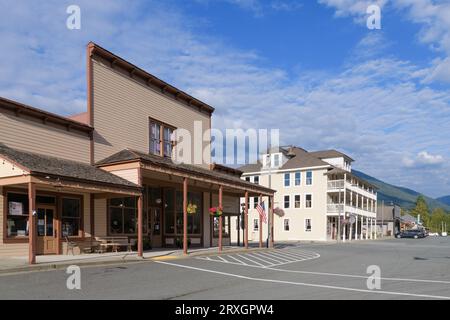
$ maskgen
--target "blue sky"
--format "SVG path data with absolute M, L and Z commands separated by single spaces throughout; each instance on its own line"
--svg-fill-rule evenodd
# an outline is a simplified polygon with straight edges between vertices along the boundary
M 388 182 L 409 187 L 432 196 L 450 195 L 450 140 L 450 1 L 428 0 L 310 0 L 306 1 L 264 0 L 121 1 L 117 0 L 97 1 L 78 0 L 18 1 L 0 0 L 0 96 L 13 99 L 64 115 L 85 111 L 85 47 L 90 39 L 217 108 L 212 124 L 219 128 L 280 128 L 282 143 L 300 145 L 309 150 L 332 148 L 344 151 L 357 160 L 353 167 Z M 368 30 L 366 26 L 366 7 L 377 2 L 382 9 L 382 30 Z M 72 4 L 80 5 L 82 15 L 82 30 L 67 30 L 66 25 L 66 7 Z

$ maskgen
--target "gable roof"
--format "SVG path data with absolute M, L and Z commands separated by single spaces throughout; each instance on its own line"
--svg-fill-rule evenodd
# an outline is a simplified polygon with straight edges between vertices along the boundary
M 123 187 L 140 188 L 139 186 L 131 182 L 113 174 L 88 164 L 49 156 L 15 149 L 9 147 L 4 144 L 0 143 L 0 155 L 26 169 L 31 173 L 29 174 L 55 176 L 94 183 L 99 183 Z
M 210 170 L 197 166 L 186 164 L 177 164 L 173 162 L 171 158 L 163 157 L 150 154 L 130 149 L 124 149 L 96 163 L 96 165 L 100 167 L 120 163 L 138 161 L 183 172 L 214 179 L 217 180 L 221 180 L 241 186 L 253 189 L 258 189 L 266 193 L 274 193 L 274 190 L 243 180 L 238 176 L 215 170 Z
M 353 159 L 347 155 L 339 151 L 332 149 L 330 150 L 325 150 L 312 152 L 308 152 L 312 155 L 320 159 L 333 158 L 343 157 L 348 159 L 352 161 L 354 161 L 354 159 Z
M 291 147 L 280 147 L 280 152 L 288 158 L 288 159 L 280 169 L 280 170 L 293 169 L 297 169 L 314 167 L 323 166 L 330 166 L 330 164 L 322 160 L 308 152 L 304 149 L 297 147 L 293 146 Z M 257 163 L 244 165 L 244 166 L 237 168 L 245 173 L 258 172 L 262 171 L 262 164 L 259 160 Z
M 91 133 L 93 131 L 93 127 L 81 122 L 46 111 L 37 108 L 4 98 L 0 96 L 0 110 L 8 110 L 13 112 L 17 115 L 23 114 L 31 117 L 41 122 L 49 122 L 63 126 L 69 129 L 72 129 L 87 133 Z

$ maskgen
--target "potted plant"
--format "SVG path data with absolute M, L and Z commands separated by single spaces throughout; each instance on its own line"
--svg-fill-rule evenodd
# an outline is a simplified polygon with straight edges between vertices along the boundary
M 219 217 L 223 214 L 223 208 L 219 206 L 217 207 L 213 207 L 209 209 L 209 211 L 212 216 Z
M 183 238 L 181 237 L 179 237 L 175 239 L 175 243 L 176 247 L 181 249 L 182 247 L 183 249 Z M 188 240 L 188 246 L 189 248 L 191 244 L 191 240 L 190 238 L 186 239 Z
M 197 212 L 197 205 L 192 203 L 189 203 L 187 206 L 187 213 L 190 214 L 196 214 Z

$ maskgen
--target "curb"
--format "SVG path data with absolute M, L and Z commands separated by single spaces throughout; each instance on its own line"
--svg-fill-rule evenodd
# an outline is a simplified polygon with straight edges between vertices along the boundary
M 187 259 L 192 257 L 207 256 L 245 252 L 250 252 L 266 250 L 273 250 L 266 248 L 251 248 L 247 249 L 241 248 L 243 249 L 234 249 L 223 251 L 220 254 L 218 251 L 210 252 L 194 252 L 187 255 L 182 255 L 162 254 L 158 256 L 143 258 L 127 259 L 119 258 L 121 259 L 116 259 L 97 261 L 81 261 L 83 260 L 76 261 L 56 263 L 31 265 L 31 266 L 16 267 L 5 269 L 0 269 L 0 276 L 4 275 L 21 273 L 32 272 L 37 272 L 57 270 L 61 270 L 67 268 L 68 266 L 75 265 L 82 267 L 90 267 L 103 266 L 120 265 L 134 263 L 142 263 L 156 261 L 182 259 Z

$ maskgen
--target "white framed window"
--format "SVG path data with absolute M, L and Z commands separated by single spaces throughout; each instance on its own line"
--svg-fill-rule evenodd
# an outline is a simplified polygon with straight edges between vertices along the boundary
M 280 155 L 278 154 L 274 154 L 272 157 L 272 161 L 273 159 L 272 164 L 273 164 L 272 167 L 279 167 L 280 165 Z
M 307 171 L 306 174 L 306 185 L 312 185 L 313 183 L 313 175 L 312 171 Z
M 289 187 L 290 185 L 290 173 L 285 173 L 284 176 L 284 185 L 285 187 Z
M 245 181 L 250 182 L 250 176 L 246 176 L 248 177 L 245 177 Z
M 311 219 L 305 219 L 305 231 L 307 232 L 311 232 L 312 228 L 311 223 Z
M 290 230 L 289 219 L 284 219 L 283 225 L 284 225 L 283 229 L 285 230 L 283 231 L 288 231 Z
M 253 182 L 256 184 L 259 184 L 259 176 L 254 176 Z
M 306 194 L 305 199 L 305 207 L 308 208 L 312 208 L 312 194 Z
M 258 204 L 259 198 L 257 197 L 253 197 L 253 207 L 255 210 Z
M 285 195 L 284 198 L 284 208 L 290 208 L 290 197 L 289 195 Z
M 258 219 L 254 219 L 253 222 L 253 231 L 259 231 L 259 221 Z
M 301 196 L 299 195 L 294 195 L 294 208 L 301 208 Z
M 295 186 L 300 186 L 301 184 L 301 172 L 295 172 Z

